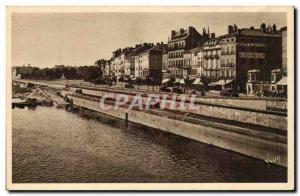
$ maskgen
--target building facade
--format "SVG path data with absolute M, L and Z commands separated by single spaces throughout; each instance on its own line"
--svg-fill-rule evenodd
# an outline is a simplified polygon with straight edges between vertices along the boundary
M 287 27 L 284 27 L 280 29 L 282 38 L 282 67 L 283 73 L 286 77 L 287 75 Z
M 203 57 L 203 52 L 201 47 L 196 47 L 198 48 L 194 48 L 185 52 L 184 52 L 183 56 L 184 60 L 183 71 L 183 77 L 185 77 L 189 76 L 193 78 L 196 77 L 200 77 L 203 72 L 202 67 L 203 61 L 202 63 Z
M 282 44 L 281 33 L 276 30 L 276 24 L 267 26 L 263 23 L 260 28 L 256 29 L 254 27 L 238 29 L 236 25 L 228 25 L 228 34 L 221 36 L 220 45 L 221 43 L 221 68 L 220 77 L 221 79 L 233 82 L 233 87 L 242 92 L 246 91 L 247 74 L 249 70 L 261 70 L 261 80 L 269 81 L 271 77 L 271 70 L 281 68 L 282 56 Z
M 161 48 L 155 46 L 155 47 L 139 52 L 135 57 L 135 77 L 137 77 L 145 80 L 146 79 L 150 79 L 155 82 L 158 83 L 161 81 L 162 77 L 162 60 L 163 62 L 162 53 L 162 49 L 159 49 Z
M 112 62 L 111 65 L 113 69 L 113 76 L 115 76 L 119 77 L 125 74 L 125 63 L 124 65 L 125 56 L 123 52 L 122 53 L 122 49 L 119 49 L 113 52 Z
M 131 68 L 130 70 L 131 66 L 131 56 L 129 55 L 130 56 L 125 56 L 125 61 L 124 65 L 125 71 L 125 76 L 130 76 L 131 74 Z
M 283 73 L 286 73 L 287 61 L 287 44 L 286 35 L 287 31 L 286 27 L 277 30 L 275 24 L 267 26 L 264 22 L 258 29 L 253 27 L 240 29 L 235 25 L 228 25 L 228 32 L 224 35 L 216 37 L 214 33 L 210 34 L 204 27 L 202 34 L 198 33 L 194 27 L 190 27 L 176 31 L 172 30 L 167 45 L 159 42 L 155 45 L 151 43 L 138 44 L 134 47 L 128 47 L 123 49 L 119 49 L 113 52 L 113 57 L 109 60 L 105 66 L 104 75 L 140 77 L 141 79 L 152 78 L 159 81 L 163 77 L 173 77 L 177 78 L 192 77 L 199 77 L 203 76 L 216 84 L 231 84 L 231 87 L 242 92 L 246 92 L 246 87 L 248 72 L 250 70 L 255 70 L 261 74 L 260 79 L 263 81 L 271 81 L 271 71 L 283 68 Z
M 221 67 L 220 65 L 221 53 L 221 49 L 220 38 L 215 38 L 214 34 L 211 39 L 205 42 L 203 46 L 203 76 L 210 80 L 211 81 L 215 81 L 219 80 L 220 76 L 220 71 Z
M 111 68 L 111 60 L 107 60 L 109 61 L 106 61 L 106 63 L 104 67 L 104 76 L 111 76 L 112 75 Z
M 199 52 L 197 54 L 198 59 L 198 63 L 199 67 L 195 70 L 197 72 L 197 76 L 200 77 L 202 77 L 204 73 L 203 69 L 204 63 L 203 47 L 201 47 L 200 49 L 199 47 Z M 193 71 L 192 69 L 192 73 L 193 75 Z
M 183 77 L 187 72 L 187 70 L 183 68 L 184 64 L 184 58 L 183 56 L 185 52 L 191 49 L 199 46 L 203 44 L 203 42 L 209 38 L 209 36 L 206 32 L 204 28 L 202 36 L 195 28 L 190 26 L 187 30 L 182 28 L 178 31 L 172 30 L 171 33 L 171 37 L 169 37 L 168 44 L 168 70 L 170 74 L 170 76 L 179 77 Z

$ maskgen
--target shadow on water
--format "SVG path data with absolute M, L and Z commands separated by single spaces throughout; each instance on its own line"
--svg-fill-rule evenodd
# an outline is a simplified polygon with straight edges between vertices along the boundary
M 165 147 L 171 150 L 173 154 L 180 155 L 183 160 L 191 160 L 198 155 L 205 155 L 207 164 L 218 164 L 221 168 L 225 168 L 232 172 L 243 172 L 242 170 L 243 166 L 252 172 L 247 174 L 249 178 L 255 178 L 260 175 L 264 176 L 260 179 L 256 179 L 257 181 L 266 182 L 272 181 L 287 182 L 287 169 L 283 167 L 273 164 L 267 164 L 266 162 L 242 155 L 238 153 L 230 151 L 206 144 L 170 133 L 155 129 L 135 123 L 129 122 L 128 127 L 125 126 L 125 120 L 118 120 L 112 117 L 87 110 L 84 110 L 80 115 L 89 119 L 94 119 L 109 126 L 119 128 L 127 134 L 131 135 L 135 138 L 142 138 L 151 142 Z

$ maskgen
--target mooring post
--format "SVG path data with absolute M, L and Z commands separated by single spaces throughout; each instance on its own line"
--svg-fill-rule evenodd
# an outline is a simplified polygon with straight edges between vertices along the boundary
M 128 113 L 126 111 L 125 116 L 126 129 L 128 126 Z

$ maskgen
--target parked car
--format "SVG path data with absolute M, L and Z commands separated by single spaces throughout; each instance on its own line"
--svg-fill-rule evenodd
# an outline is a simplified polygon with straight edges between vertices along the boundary
M 131 84 L 125 84 L 125 88 L 132 89 L 134 89 L 134 86 Z
M 171 92 L 172 91 L 170 87 L 165 86 L 161 86 L 160 89 L 160 91 L 165 92 Z
M 239 96 L 237 91 L 234 90 L 229 88 L 230 89 L 223 89 L 220 94 L 220 96 L 229 97 L 238 97 Z

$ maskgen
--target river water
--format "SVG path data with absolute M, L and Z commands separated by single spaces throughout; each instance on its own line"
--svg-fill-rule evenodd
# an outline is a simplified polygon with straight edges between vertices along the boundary
M 64 182 L 177 182 L 269 182 L 286 181 L 286 168 L 266 164 L 265 162 L 254 159 L 188 139 L 171 137 L 165 138 L 144 132 L 138 132 L 122 130 L 76 114 L 52 107 L 38 107 L 34 110 L 16 108 L 12 110 L 13 156 L 13 182 L 17 183 L 30 182 L 34 183 L 53 182 L 59 183 Z

